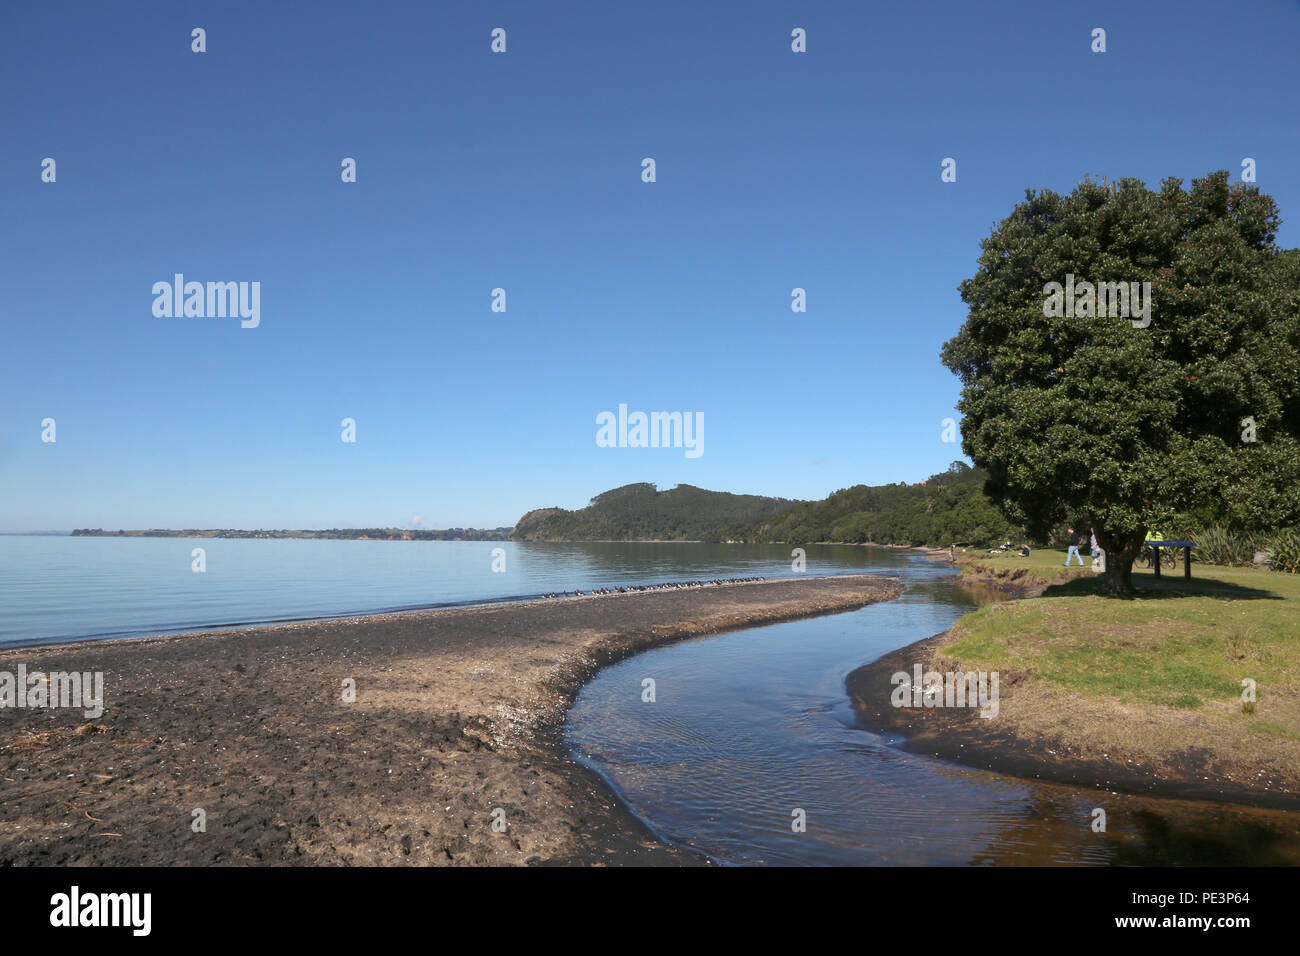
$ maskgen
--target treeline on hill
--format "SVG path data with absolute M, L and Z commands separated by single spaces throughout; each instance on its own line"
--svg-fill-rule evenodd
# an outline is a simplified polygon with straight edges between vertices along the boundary
M 980 548 L 1008 540 L 1018 543 L 1024 540 L 1024 531 L 1012 524 L 982 491 L 986 473 L 957 460 L 946 471 L 917 484 L 899 483 L 881 486 L 859 485 L 837 491 L 821 501 L 802 503 L 776 518 L 744 525 L 731 525 L 721 529 L 720 539 L 750 542 L 806 543 L 811 542 L 867 543 L 939 547 L 955 544 Z
M 554 507 L 530 511 L 517 522 L 511 537 L 517 540 L 605 540 L 719 540 L 718 529 L 725 525 L 757 522 L 789 510 L 800 502 L 785 499 L 711 491 L 684 484 L 662 492 L 652 483 L 634 483 L 607 491 L 591 499 L 587 507 L 574 511 Z
M 914 485 L 856 486 L 838 491 L 823 500 L 812 502 L 715 492 L 685 485 L 661 492 L 651 483 L 639 483 L 617 488 L 593 498 L 588 507 L 575 511 L 553 508 L 535 510 L 521 517 L 511 536 L 518 540 L 690 540 L 759 543 L 798 543 L 821 542 L 894 544 L 913 546 L 945 546 L 953 544 L 981 547 L 1006 540 L 1023 541 L 1023 531 L 1012 525 L 983 492 L 984 472 L 955 461 L 947 471 Z

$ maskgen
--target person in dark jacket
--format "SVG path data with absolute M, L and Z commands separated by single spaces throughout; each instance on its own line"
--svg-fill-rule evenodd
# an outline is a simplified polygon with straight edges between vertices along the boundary
M 1069 568 L 1071 557 L 1078 558 L 1079 566 L 1083 567 L 1083 561 L 1078 549 L 1079 536 L 1072 527 L 1068 529 L 1070 531 L 1069 544 L 1065 566 Z

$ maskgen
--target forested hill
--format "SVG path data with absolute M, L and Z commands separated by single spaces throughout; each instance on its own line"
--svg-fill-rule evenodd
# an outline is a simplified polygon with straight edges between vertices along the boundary
M 610 490 L 593 498 L 587 507 L 574 511 L 557 508 L 537 509 L 526 514 L 517 522 L 511 537 L 520 540 L 718 540 L 718 529 L 726 525 L 746 525 L 777 516 L 801 503 L 793 500 L 711 491 L 684 484 L 662 492 L 651 483 L 636 483 Z
M 880 486 L 859 485 L 837 491 L 823 500 L 801 503 L 786 512 L 768 519 L 725 525 L 719 529 L 718 537 L 723 540 L 794 543 L 819 542 L 868 543 L 942 547 L 955 543 L 982 546 L 1010 539 L 1020 542 L 1025 532 L 1014 527 L 983 492 L 986 472 L 956 461 L 945 471 L 917 484 L 900 483 Z
M 631 484 L 600 494 L 585 508 L 575 511 L 553 508 L 535 510 L 521 517 L 510 537 L 519 540 L 692 540 L 797 543 L 828 542 L 945 546 L 955 543 L 979 546 L 1021 536 L 982 491 L 986 473 L 955 461 L 947 471 L 916 484 L 860 485 L 838 491 L 823 500 L 811 502 L 709 491 L 684 484 L 665 492 L 648 483 Z

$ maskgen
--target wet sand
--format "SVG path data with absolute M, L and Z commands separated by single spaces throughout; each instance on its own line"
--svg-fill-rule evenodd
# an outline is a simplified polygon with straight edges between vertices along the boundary
M 92 721 L 79 710 L 0 709 L 0 865 L 277 864 L 305 865 L 698 864 L 700 856 L 658 842 L 594 775 L 569 758 L 562 741 L 564 715 L 581 685 L 600 667 L 644 649 L 703 634 L 839 611 L 898 596 L 898 580 L 859 575 L 597 596 L 309 622 L 155 638 L 35 647 L 0 652 L 0 671 L 103 671 L 106 712 Z M 343 700 L 347 680 L 355 681 L 355 702 Z M 195 832 L 196 810 L 204 811 L 206 831 Z

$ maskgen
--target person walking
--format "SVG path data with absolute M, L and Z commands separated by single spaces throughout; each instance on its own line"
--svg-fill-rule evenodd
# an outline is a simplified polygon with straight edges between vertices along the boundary
M 1066 561 L 1064 566 L 1069 568 L 1071 558 L 1078 558 L 1079 566 L 1083 567 L 1083 561 L 1078 549 L 1079 537 L 1076 531 L 1072 527 L 1068 529 L 1070 534 Z
M 1095 532 L 1095 528 L 1090 528 L 1090 555 L 1095 566 L 1100 558 L 1100 549 Z

